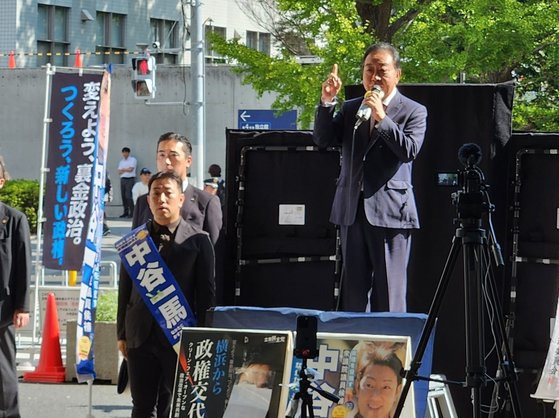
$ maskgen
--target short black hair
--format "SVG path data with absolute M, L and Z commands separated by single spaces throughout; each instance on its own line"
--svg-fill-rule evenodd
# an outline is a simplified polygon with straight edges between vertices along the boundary
M 130 148 L 128 147 L 123 147 L 121 151 L 122 152 L 126 152 L 130 153 Z
M 192 145 L 187 137 L 178 133 L 172 132 L 166 132 L 159 137 L 157 144 L 157 146 L 162 142 L 172 140 L 182 143 L 185 152 L 187 156 L 192 155 Z
M 209 167 L 208 172 L 209 173 L 211 177 L 221 177 L 221 168 L 219 165 L 215 164 L 211 164 Z
M 394 352 L 386 356 L 373 356 L 362 369 L 358 372 L 357 381 L 359 381 L 362 379 L 367 368 L 374 365 L 390 367 L 389 368 L 396 374 L 398 386 L 402 383 L 402 377 L 400 373 L 403 367 L 402 363 L 400 359 Z
M 180 193 L 183 193 L 183 186 L 182 180 L 178 174 L 176 172 L 172 171 L 160 171 L 153 175 L 150 179 L 148 183 L 148 193 L 149 191 L 150 193 L 153 182 L 157 180 L 170 179 L 176 182 L 178 186 Z
M 363 56 L 362 61 L 362 68 L 363 66 L 368 55 L 369 55 L 380 50 L 388 51 L 392 56 L 395 69 L 401 69 L 400 59 L 400 55 L 397 49 L 392 45 L 386 42 L 380 42 L 369 46 L 366 50 Z

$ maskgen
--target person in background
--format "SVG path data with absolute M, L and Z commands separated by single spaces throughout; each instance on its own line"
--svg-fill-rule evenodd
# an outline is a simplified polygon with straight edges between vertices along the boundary
M 26 326 L 29 321 L 29 288 L 31 265 L 30 232 L 28 222 L 25 215 L 0 201 L 0 252 L 2 256 L 0 262 L 0 417 L 20 418 L 18 402 L 18 379 L 16 367 L 16 353 L 15 330 Z M 8 176 L 0 156 L 0 190 L 3 186 Z
M 210 174 L 210 178 L 204 179 L 204 191 L 214 195 L 217 195 L 220 200 L 221 206 L 223 207 L 225 203 L 225 180 L 221 176 L 221 167 L 216 164 L 211 164 L 208 169 L 208 173 Z
M 156 158 L 158 171 L 174 171 L 181 177 L 185 199 L 181 209 L 181 216 L 188 223 L 196 226 L 209 233 L 212 243 L 216 244 L 222 225 L 222 212 L 219 199 L 190 184 L 188 180 L 188 174 L 192 161 L 192 146 L 190 142 L 185 136 L 172 132 L 167 132 L 160 136 L 157 142 Z M 138 197 L 131 228 L 141 225 L 153 216 L 147 201 L 147 195 Z
M 111 231 L 110 230 L 106 222 L 106 204 L 112 202 L 113 198 L 113 192 L 112 185 L 108 171 L 106 173 L 105 187 L 104 192 L 105 211 L 103 219 L 103 236 L 105 236 L 109 235 Z
M 134 210 L 134 203 L 132 197 L 132 188 L 133 188 L 136 176 L 136 169 L 137 163 L 136 158 L 130 155 L 130 147 L 122 147 L 122 158 L 119 162 L 118 167 L 118 173 L 120 177 L 121 196 L 123 204 L 123 213 L 120 218 L 132 217 Z
M 134 204 L 135 205 L 139 196 L 143 195 L 148 193 L 148 185 L 151 175 L 151 171 L 147 168 L 142 168 L 140 172 L 140 181 L 136 183 L 132 189 L 132 196 Z
M 181 216 L 181 207 L 184 201 L 182 182 L 176 172 L 158 172 L 150 179 L 147 200 L 154 220 L 147 223 L 147 229 L 162 257 L 178 284 L 196 317 L 198 326 L 204 325 L 206 311 L 215 305 L 214 252 L 208 233 L 186 222 Z M 129 276 L 125 269 L 121 268 L 119 286 L 117 317 L 117 328 L 118 348 L 128 362 L 129 379 L 133 403 L 132 418 L 169 418 L 177 355 L 132 282 L 137 278 Z

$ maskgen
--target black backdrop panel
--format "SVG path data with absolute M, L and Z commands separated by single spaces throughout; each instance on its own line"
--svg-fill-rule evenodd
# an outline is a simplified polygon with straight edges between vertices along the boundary
M 550 319 L 555 317 L 559 284 L 559 266 L 554 265 L 519 263 L 517 275 L 518 279 L 516 303 L 516 321 L 513 334 L 514 341 L 513 348 L 516 365 L 521 368 L 532 368 L 537 369 L 543 367 L 550 340 Z
M 312 140 L 312 133 L 303 131 L 253 131 L 227 130 L 227 182 L 226 213 L 227 279 L 225 284 L 225 303 L 267 307 L 274 306 L 286 306 L 330 310 L 334 308 L 334 290 L 337 274 L 335 261 L 290 262 L 240 265 L 237 260 L 256 260 L 291 257 L 328 257 L 336 254 L 336 229 L 328 220 L 340 166 L 340 152 L 332 149 L 317 151 Z M 279 225 L 279 204 L 305 204 L 305 225 Z M 239 297 L 235 297 L 235 280 L 240 292 Z
M 235 304 L 243 306 L 278 307 L 293 307 L 326 310 L 332 310 L 334 305 L 335 262 L 331 261 L 313 261 L 309 262 L 264 264 L 252 264 L 241 267 L 241 273 L 240 294 Z
M 237 218 L 240 229 L 242 258 L 267 258 L 291 256 L 315 256 L 334 255 L 336 251 L 336 229 L 329 221 L 330 209 L 335 189 L 335 181 L 339 173 L 340 155 L 339 150 L 318 151 L 302 147 L 251 147 L 242 148 L 243 163 L 240 168 L 244 181 L 244 190 L 237 200 L 237 207 L 242 209 L 242 216 Z M 279 205 L 304 205 L 304 225 L 287 225 L 279 223 Z
M 541 402 L 530 397 L 535 391 L 540 377 L 536 372 L 543 368 L 550 341 L 550 318 L 555 317 L 559 288 L 559 266 L 524 262 L 516 263 L 516 305 L 511 308 L 508 303 L 508 295 L 512 273 L 512 262 L 506 264 L 505 285 L 505 312 L 512 312 L 515 319 L 512 335 L 513 339 L 513 356 L 517 366 L 522 370 L 519 377 L 519 388 L 521 404 L 524 415 L 529 417 L 552 416 L 552 409 Z M 559 155 L 525 154 L 521 157 L 519 212 L 518 226 L 519 240 L 518 256 L 522 257 L 559 259 L 557 220 L 557 210 L 559 199 Z M 508 182 L 505 187 L 507 191 L 507 200 L 511 209 L 507 215 L 507 238 L 505 242 L 505 252 L 509 260 L 512 253 L 514 217 L 516 159 L 519 150 L 526 149 L 544 150 L 549 149 L 559 149 L 559 134 L 527 133 L 514 133 L 506 147 Z
M 559 192 L 559 154 L 535 153 L 537 154 L 524 154 L 521 158 L 520 172 L 521 184 L 519 204 L 520 214 L 519 220 L 520 242 L 519 252 L 522 256 L 533 257 L 559 258 L 559 235 L 558 222 Z

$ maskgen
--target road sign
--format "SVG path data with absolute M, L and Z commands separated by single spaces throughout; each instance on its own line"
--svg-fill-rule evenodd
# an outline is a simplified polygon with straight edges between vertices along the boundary
M 238 128 L 248 130 L 296 130 L 297 128 L 296 122 L 297 116 L 297 111 L 295 110 L 288 111 L 278 115 L 272 110 L 240 109 L 242 110 L 238 110 Z

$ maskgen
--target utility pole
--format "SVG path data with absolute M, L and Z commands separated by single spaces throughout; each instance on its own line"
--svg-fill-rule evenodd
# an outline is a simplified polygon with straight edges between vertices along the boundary
M 204 178 L 205 156 L 205 137 L 204 114 L 204 106 L 205 102 L 204 93 L 204 85 L 205 81 L 204 68 L 204 52 L 205 54 L 203 27 L 201 16 L 201 0 L 191 0 L 191 67 L 192 95 L 191 106 L 194 137 L 194 141 L 197 145 L 197 150 L 195 159 L 197 168 L 196 175 L 199 187 L 203 187 L 202 184 Z

